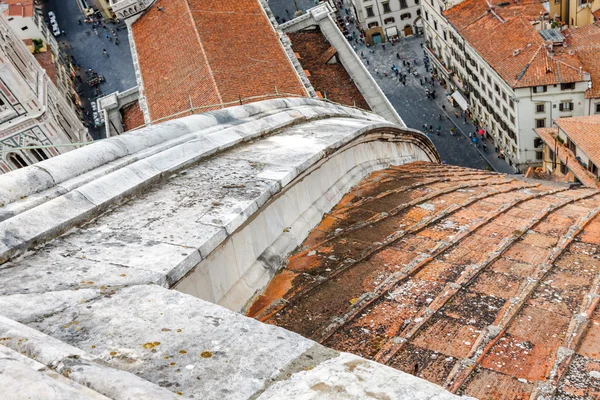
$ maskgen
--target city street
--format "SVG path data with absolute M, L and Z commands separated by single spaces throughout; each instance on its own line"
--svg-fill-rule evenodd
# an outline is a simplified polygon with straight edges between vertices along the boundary
M 405 39 L 395 46 L 385 43 L 385 49 L 380 45 L 371 48 L 361 45 L 357 45 L 357 53 L 364 61 L 365 65 L 408 127 L 424 131 L 423 124 L 432 125 L 434 132 L 429 135 L 444 161 L 449 164 L 481 169 L 490 168 L 499 172 L 508 173 L 515 173 L 514 169 L 503 160 L 497 157 L 491 140 L 485 141 L 488 151 L 484 151 L 481 142 L 477 147 L 469 140 L 469 133 L 474 133 L 476 128 L 467 118 L 466 124 L 462 116 L 455 118 L 455 111 L 461 111 L 459 107 L 454 108 L 447 100 L 445 90 L 436 80 L 433 86 L 425 83 L 424 77 L 431 80 L 431 74 L 426 72 L 423 60 L 424 53 L 420 46 L 424 39 L 413 36 Z M 417 64 L 418 77 L 407 73 L 407 67 L 403 67 L 402 59 L 413 64 L 416 58 Z M 391 69 L 393 64 L 407 75 L 406 86 L 401 83 Z M 436 100 L 427 100 L 425 89 L 436 90 Z M 439 136 L 435 133 L 439 125 L 442 131 Z M 449 131 L 452 127 L 457 128 L 453 136 Z M 442 120 L 438 119 L 441 114 Z
M 421 45 L 425 41 L 420 37 L 412 36 L 393 46 L 389 43 L 385 43 L 385 50 L 381 44 L 370 48 L 354 42 L 355 50 L 405 123 L 408 127 L 420 130 L 425 132 L 424 125 L 433 126 L 433 133 L 427 133 L 440 153 L 442 160 L 449 164 L 481 169 L 490 169 L 505 173 L 515 173 L 514 169 L 496 155 L 492 140 L 485 141 L 487 148 L 484 152 L 481 141 L 476 148 L 469 138 L 469 133 L 475 133 L 475 128 L 470 121 L 465 122 L 462 116 L 455 118 L 455 111 L 461 111 L 459 107 L 455 108 L 447 101 L 445 89 L 437 81 L 432 85 L 426 84 L 424 78 L 431 79 L 431 74 L 425 71 L 423 59 L 424 54 Z M 295 9 L 294 0 L 270 0 L 269 5 L 273 13 L 281 20 L 286 19 Z M 314 0 L 296 0 L 299 9 L 304 11 L 315 6 Z M 417 59 L 417 76 L 408 73 L 408 68 L 402 66 L 402 60 L 408 61 L 412 64 Z M 407 77 L 406 86 L 402 84 L 391 69 L 394 64 Z M 427 99 L 425 89 L 436 90 L 436 97 L 433 101 Z M 439 125 L 441 132 L 439 136 L 435 133 Z M 455 128 L 454 134 L 449 133 L 451 128 Z
M 103 129 L 95 129 L 91 120 L 91 114 L 90 101 L 101 95 L 128 89 L 135 86 L 136 82 L 126 29 L 123 23 L 118 26 L 110 22 L 106 24 L 107 29 L 99 28 L 97 36 L 93 31 L 91 25 L 83 22 L 85 17 L 79 7 L 77 0 L 49 0 L 43 4 L 46 20 L 48 11 L 54 11 L 59 26 L 65 33 L 56 38 L 65 54 L 71 55 L 74 63 L 80 67 L 80 73 L 83 83 L 79 83 L 80 96 L 84 105 L 84 110 L 88 112 L 87 117 L 91 134 L 94 139 L 100 138 L 103 133 Z M 98 92 L 88 85 L 85 70 L 91 69 L 104 76 L 105 81 L 98 86 Z M 114 29 L 119 40 L 119 44 L 115 45 L 115 36 L 111 33 L 110 29 Z M 110 42 L 104 35 L 109 34 L 111 38 Z M 105 57 L 103 54 L 103 48 L 107 53 Z

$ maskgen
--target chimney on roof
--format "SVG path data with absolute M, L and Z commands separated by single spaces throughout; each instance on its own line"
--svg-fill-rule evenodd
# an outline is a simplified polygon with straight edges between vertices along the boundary
M 546 68 L 546 74 L 548 74 L 552 72 L 551 68 L 548 66 Z

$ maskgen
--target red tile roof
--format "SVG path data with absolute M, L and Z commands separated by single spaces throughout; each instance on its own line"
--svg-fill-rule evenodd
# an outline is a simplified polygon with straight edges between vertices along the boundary
M 327 98 L 332 101 L 351 106 L 356 106 L 366 110 L 370 110 L 369 106 L 343 66 L 339 63 L 327 63 L 337 52 L 335 48 L 329 45 L 322 33 L 318 30 L 314 30 L 309 32 L 304 32 L 288 33 L 294 51 L 300 55 L 299 60 L 303 68 L 308 71 L 307 75 L 311 83 L 315 90 L 326 94 Z
M 599 191 L 587 188 L 570 189 L 545 182 L 524 182 L 512 176 L 440 165 L 414 163 L 376 172 L 358 184 L 318 225 L 251 306 L 249 315 L 271 324 L 279 325 L 340 351 L 351 352 L 432 381 L 462 395 L 494 400 L 539 398 L 540 390 L 553 389 L 547 397 L 576 399 L 599 398 L 600 382 L 595 371 L 600 370 L 600 307 L 594 299 L 598 290 L 600 240 Z
M 38 52 L 33 54 L 38 62 L 46 72 L 48 76 L 55 85 L 57 85 L 56 67 L 54 63 L 52 54 L 50 50 L 50 46 L 48 46 L 47 51 L 43 52 Z
M 581 62 L 584 71 L 589 72 L 592 82 L 592 87 L 586 91 L 586 98 L 600 98 L 600 27 L 597 23 L 587 25 L 583 27 L 570 29 L 564 32 L 566 37 L 567 49 L 569 51 L 573 50 Z
M 564 118 L 555 119 L 554 122 L 597 166 L 600 166 L 600 115 L 594 115 L 596 116 L 591 116 Z
M 592 174 L 585 168 L 578 163 L 574 154 L 566 147 L 562 144 L 557 143 L 556 139 L 555 139 L 558 134 L 558 128 L 537 128 L 535 131 L 544 142 L 554 151 L 555 151 L 558 158 L 575 176 L 584 186 L 595 188 L 599 186 Z
M 196 107 L 237 101 L 241 98 L 281 93 L 305 96 L 306 92 L 293 67 L 281 45 L 277 34 L 266 17 L 262 8 L 257 0 L 160 0 L 132 25 L 132 30 L 144 85 L 144 92 L 152 121 L 189 109 L 191 104 Z M 157 10 L 159 5 L 164 11 Z
M 144 118 L 143 113 L 140 108 L 138 100 L 135 102 L 122 108 L 120 111 L 122 115 L 123 119 L 124 128 L 125 132 L 139 127 L 144 126 Z
M 33 0 L 2 0 L 1 3 L 7 4 L 8 8 L 4 11 L 4 15 L 15 17 L 13 16 L 26 17 L 32 17 L 34 12 Z
M 485 0 L 467 0 L 443 12 L 448 20 L 456 29 L 507 83 L 514 88 L 582 81 L 585 77 L 580 71 L 581 63 L 577 57 L 565 51 L 554 51 L 551 55 L 547 50 L 545 41 L 530 22 L 546 11 L 541 2 L 532 0 L 498 6 L 508 2 L 492 1 L 495 6 L 492 13 Z

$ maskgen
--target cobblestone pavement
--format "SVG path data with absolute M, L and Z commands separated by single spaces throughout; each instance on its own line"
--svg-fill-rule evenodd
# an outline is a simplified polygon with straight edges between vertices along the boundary
M 100 27 L 96 36 L 91 26 L 83 22 L 85 17 L 79 7 L 77 0 L 48 0 L 43 4 L 45 20 L 49 11 L 54 11 L 60 28 L 66 32 L 56 38 L 64 52 L 72 57 L 74 62 L 81 68 L 81 76 L 84 83 L 80 84 L 78 88 L 85 110 L 91 115 L 90 101 L 100 95 L 128 89 L 136 85 L 136 81 L 126 28 L 123 24 L 118 26 L 120 30 L 116 32 L 120 44 L 115 44 L 114 36 L 110 32 L 110 29 L 116 29 L 117 25 L 107 23 L 107 31 Z M 84 71 L 90 68 L 104 76 L 105 82 L 98 86 L 98 93 L 87 85 Z M 104 132 L 104 128 L 96 129 L 90 126 L 90 133 L 94 139 L 101 138 Z M 111 41 L 104 37 L 106 33 L 111 35 Z M 103 56 L 102 49 L 106 49 L 108 57 Z M 77 21 L 81 21 L 81 26 Z
M 492 139 L 485 140 L 488 151 L 484 151 L 481 142 L 477 147 L 469 140 L 469 133 L 474 133 L 476 128 L 470 121 L 465 122 L 462 116 L 458 118 L 454 116 L 455 111 L 461 111 L 459 107 L 454 108 L 448 101 L 446 97 L 449 93 L 436 81 L 434 85 L 426 84 L 424 77 L 431 80 L 431 74 L 426 72 L 423 60 L 424 53 L 421 48 L 422 38 L 416 37 L 409 37 L 394 46 L 385 44 L 385 49 L 379 44 L 375 49 L 356 44 L 356 51 L 363 60 L 366 66 L 408 127 L 424 131 L 423 124 L 432 125 L 434 132 L 429 135 L 444 161 L 449 164 L 481 169 L 491 168 L 499 172 L 510 173 L 515 173 L 514 169 L 503 160 L 498 158 L 494 151 Z M 402 59 L 413 64 L 416 58 L 418 77 L 408 73 L 405 87 L 391 70 L 392 64 L 407 74 L 408 68 L 402 66 Z M 427 100 L 425 88 L 436 91 L 436 100 Z M 435 133 L 437 126 L 441 126 L 441 133 L 438 137 Z M 449 131 L 452 127 L 457 128 L 453 136 Z

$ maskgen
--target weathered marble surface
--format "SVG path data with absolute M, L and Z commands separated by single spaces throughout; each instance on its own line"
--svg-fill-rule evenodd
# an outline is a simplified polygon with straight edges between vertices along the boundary
M 68 399 L 87 395 L 78 386 L 92 390 L 88 397 L 101 396 L 116 399 L 164 399 L 182 396 L 195 399 L 301 398 L 313 396 L 310 387 L 326 374 L 344 384 L 353 397 L 369 393 L 371 386 L 393 398 L 414 398 L 408 391 L 454 398 L 436 386 L 362 359 L 362 367 L 347 371 L 347 357 L 278 327 L 266 325 L 214 304 L 169 288 L 208 263 L 207 276 L 195 275 L 194 285 L 207 284 L 213 292 L 236 291 L 236 280 L 249 282 L 256 271 L 272 271 L 272 266 L 249 267 L 269 255 L 283 257 L 293 235 L 313 226 L 352 182 L 371 170 L 418 159 L 435 161 L 437 154 L 429 141 L 420 134 L 396 128 L 375 115 L 307 99 L 290 99 L 261 102 L 181 119 L 98 143 L 22 170 L 0 177 L 0 199 L 5 202 L 0 209 L 0 268 L 0 344 L 24 357 L 15 360 L 14 354 L 0 359 L 5 367 L 0 377 L 1 386 L 19 390 L 18 381 L 42 385 Z M 67 381 L 48 382 L 48 373 L 61 373 Z M 324 371 L 320 377 L 309 371 Z M 226 254 L 230 242 L 234 251 Z

